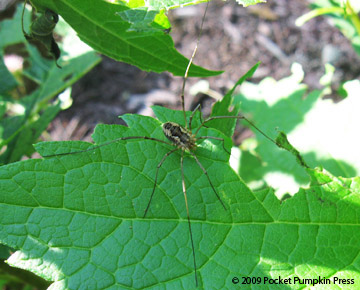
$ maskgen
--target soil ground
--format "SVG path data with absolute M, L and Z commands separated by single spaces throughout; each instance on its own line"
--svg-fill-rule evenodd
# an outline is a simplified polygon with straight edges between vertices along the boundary
M 301 27 L 295 26 L 295 19 L 309 11 L 308 1 L 288 0 L 270 0 L 266 3 L 246 8 L 240 6 L 235 2 L 226 2 L 215 0 L 210 3 L 204 25 L 198 51 L 194 63 L 209 69 L 226 71 L 222 74 L 208 79 L 211 90 L 223 94 L 250 68 L 257 62 L 261 60 L 261 65 L 251 81 L 256 82 L 268 76 L 278 80 L 290 74 L 291 63 L 296 62 L 301 64 L 305 72 L 305 82 L 311 90 L 321 87 L 318 82 L 324 71 L 324 61 L 330 58 L 336 67 L 335 86 L 342 81 L 358 78 L 360 71 L 360 58 L 356 55 L 347 39 L 323 17 L 315 18 Z M 73 86 L 72 96 L 74 100 L 73 106 L 60 114 L 51 126 L 51 140 L 91 140 L 90 136 L 96 123 L 123 123 L 117 116 L 128 113 L 152 114 L 150 106 L 156 104 L 179 110 L 182 78 L 173 76 L 168 73 L 159 74 L 144 72 L 135 67 L 103 57 L 103 61 L 89 73 Z M 169 16 L 172 26 L 171 35 L 174 40 L 176 48 L 189 58 L 195 45 L 206 4 L 202 4 L 169 11 Z M 186 109 L 192 109 L 200 101 L 205 115 L 209 113 L 214 100 L 203 95 L 193 97 L 189 93 L 189 88 L 200 79 L 188 79 L 186 90 Z

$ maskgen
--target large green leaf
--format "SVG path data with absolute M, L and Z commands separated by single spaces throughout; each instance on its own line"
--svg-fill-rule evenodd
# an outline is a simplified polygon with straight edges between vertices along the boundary
M 178 1 L 170 0 L 161 1 L 157 0 L 147 1 L 113 1 L 118 3 L 109 3 L 112 1 L 95 0 L 32 0 L 31 2 L 40 10 L 50 9 L 61 15 L 76 31 L 81 39 L 96 50 L 116 60 L 122 61 L 136 66 L 143 70 L 158 72 L 168 71 L 178 76 L 183 76 L 188 64 L 188 59 L 178 53 L 168 32 L 171 27 L 165 12 L 173 8 L 205 2 L 205 0 L 182 0 Z M 212 76 L 222 72 L 216 71 L 210 71 L 192 64 L 188 76 Z M 252 5 L 266 1 L 260 0 L 239 0 L 238 3 L 244 6 Z M 201 14 L 198 19 L 201 21 Z
M 166 31 L 170 28 L 167 18 L 163 12 L 157 15 L 151 11 L 142 10 L 135 5 L 137 10 L 133 11 L 123 2 L 116 4 L 105 1 L 93 0 L 58 0 L 54 1 L 42 0 L 32 0 L 32 3 L 37 6 L 40 10 L 46 9 L 50 9 L 62 16 L 73 28 L 81 39 L 96 50 L 114 59 L 132 64 L 137 66 L 141 69 L 147 71 L 151 70 L 157 72 L 169 71 L 176 75 L 183 76 L 188 63 L 188 59 L 178 53 L 170 36 Z M 207 76 L 219 74 L 220 72 L 210 71 L 194 65 L 189 72 L 189 76 Z M 146 20 L 143 22 L 137 20 L 139 17 Z
M 192 257 L 184 199 L 181 187 L 180 154 L 170 155 L 161 168 L 154 198 L 146 218 L 142 218 L 153 187 L 157 164 L 172 147 L 159 142 L 142 139 L 121 141 L 88 152 L 23 161 L 4 166 L 0 170 L 0 242 L 19 250 L 8 259 L 10 265 L 29 270 L 49 280 L 55 281 L 49 289 L 195 289 Z M 233 277 L 259 277 L 315 279 L 319 276 L 331 279 L 340 278 L 359 280 L 360 233 L 359 178 L 348 179 L 332 177 L 329 173 L 309 169 L 308 173 L 313 181 L 312 185 L 281 204 L 270 189 L 253 194 L 228 164 L 228 154 L 222 149 L 221 142 L 213 140 L 203 141 L 195 152 L 206 169 L 227 208 L 226 212 L 215 196 L 206 178 L 194 160 L 186 154 L 184 165 L 200 285 L 204 289 L 233 289 Z M 97 144 L 125 136 L 148 136 L 166 140 L 161 131 L 161 122 L 152 118 L 134 115 L 126 115 L 122 118 L 129 124 L 129 128 L 116 125 L 99 125 L 92 136 Z M 42 155 L 83 150 L 93 145 L 84 142 L 46 142 L 35 145 Z M 183 123 L 182 113 L 157 107 L 156 112 L 162 120 Z M 200 135 L 224 136 L 216 130 L 205 128 L 200 131 Z M 301 288 L 305 286 L 291 283 L 288 288 Z M 276 289 L 277 285 L 266 284 L 267 288 Z M 341 289 L 352 286 L 341 284 Z M 259 288 L 264 286 L 263 279 Z

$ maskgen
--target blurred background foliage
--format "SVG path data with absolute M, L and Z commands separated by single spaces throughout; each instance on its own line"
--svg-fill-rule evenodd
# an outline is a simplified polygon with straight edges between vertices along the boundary
M 307 91 L 302 79 L 304 74 L 299 64 L 293 64 L 293 72 L 291 76 L 277 81 L 270 77 L 264 79 L 259 84 L 245 83 L 241 88 L 241 93 L 235 96 L 235 100 L 241 103 L 241 111 L 252 118 L 260 128 L 274 138 L 277 134 L 276 129 L 282 130 L 286 133 L 291 144 L 300 151 L 307 164 L 313 168 L 320 166 L 336 176 L 349 177 L 359 176 L 360 170 L 360 155 L 357 151 L 360 145 L 360 140 L 355 133 L 360 122 L 360 117 L 357 111 L 360 101 L 358 94 L 360 90 L 360 80 L 346 81 L 341 88 L 346 92 L 347 98 L 337 103 L 327 97 L 331 92 L 330 87 L 326 86 L 321 90 Z M 255 137 L 246 139 L 240 146 L 241 157 L 238 171 L 241 177 L 254 189 L 261 188 L 266 185 L 277 189 L 277 194 L 279 198 L 286 193 L 295 194 L 300 186 L 307 186 L 310 180 L 304 169 L 295 162 L 294 158 L 282 150 L 274 148 L 258 132 L 254 131 Z
M 26 41 L 21 28 L 22 9 L 24 5 L 18 4 L 12 19 L 4 19 L 0 24 L 0 69 L 1 73 L 0 86 L 0 148 L 1 152 L 0 163 L 5 164 L 20 160 L 24 155 L 29 156 L 34 152 L 32 144 L 36 142 L 48 125 L 57 115 L 60 111 L 71 106 L 71 85 L 100 61 L 100 57 L 91 49 L 77 38 L 76 33 L 62 20 L 56 27 L 57 36 L 62 38 L 61 47 L 63 63 L 62 69 L 58 69 L 54 60 L 44 58 L 36 47 Z M 28 29 L 30 22 L 31 14 L 29 10 L 25 8 L 24 19 L 24 24 Z M 11 67 L 9 72 L 6 62 Z

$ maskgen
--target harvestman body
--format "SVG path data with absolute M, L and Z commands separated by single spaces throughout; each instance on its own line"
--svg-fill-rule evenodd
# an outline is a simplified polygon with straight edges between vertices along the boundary
M 247 119 L 243 116 L 219 116 L 211 117 L 203 121 L 193 134 L 192 131 L 192 121 L 195 114 L 200 108 L 199 104 L 192 113 L 189 120 L 189 123 L 187 123 L 184 101 L 184 91 L 188 73 L 194 57 L 196 53 L 208 5 L 208 2 L 202 19 L 200 30 L 200 34 L 186 70 L 183 80 L 182 92 L 181 99 L 182 109 L 184 117 L 185 126 L 172 122 L 167 122 L 162 125 L 163 132 L 165 136 L 171 143 L 158 139 L 146 136 L 131 136 L 118 138 L 90 148 L 85 150 L 73 152 L 63 153 L 45 156 L 43 157 L 50 157 L 64 155 L 76 154 L 91 151 L 110 144 L 124 140 L 139 139 L 151 140 L 173 146 L 175 148 L 166 153 L 158 164 L 155 176 L 154 185 L 151 195 L 143 216 L 145 218 L 150 206 L 156 188 L 159 170 L 166 158 L 176 151 L 181 150 L 181 155 L 180 160 L 182 180 L 182 186 L 187 214 L 188 223 L 193 257 L 195 281 L 196 286 L 198 286 L 197 267 L 196 262 L 195 249 L 193 239 L 188 203 L 187 198 L 183 164 L 184 156 L 184 152 L 186 152 L 192 156 L 205 175 L 214 193 L 224 209 L 226 211 L 226 206 L 222 201 L 213 184 L 206 170 L 197 157 L 192 151 L 197 147 L 196 142 L 201 139 L 212 139 L 222 141 L 223 149 L 229 154 L 224 145 L 224 139 L 211 136 L 203 136 L 197 137 L 198 132 L 208 122 L 217 119 L 225 119 L 229 118 L 238 119 L 244 119 L 267 138 L 274 143 L 274 141 Z

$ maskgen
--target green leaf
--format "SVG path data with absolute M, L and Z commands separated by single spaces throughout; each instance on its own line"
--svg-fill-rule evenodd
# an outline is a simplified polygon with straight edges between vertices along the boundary
M 156 16 L 159 12 L 152 10 L 148 11 L 148 9 L 146 8 L 137 8 L 139 9 L 126 10 L 122 12 L 119 12 L 118 15 L 125 21 L 131 24 L 130 29 L 129 27 L 128 31 L 151 31 L 154 29 L 151 25 L 154 21 Z M 159 26 L 164 30 L 166 26 L 163 27 Z
M 16 80 L 8 70 L 3 60 L 3 56 L 0 50 L 0 77 L 1 75 L 0 82 L 0 95 L 5 93 L 14 88 L 17 86 L 17 82 Z
M 279 130 L 278 135 L 275 141 L 277 145 L 281 148 L 286 150 L 295 156 L 296 160 L 301 166 L 305 168 L 309 168 L 309 167 L 306 163 L 298 150 L 291 145 L 285 133 Z
M 26 290 L 39 289 L 46 289 L 50 286 L 49 282 L 42 279 L 30 272 L 18 268 L 12 267 L 5 263 L 5 261 L 1 259 L 0 262 L 0 285 L 1 289 L 22 289 Z M 0 248 L 2 247 L 7 248 L 1 245 L 0 244 Z
M 3 260 L 8 258 L 8 256 L 9 258 L 13 249 L 10 248 L 6 246 L 2 245 L 0 245 L 0 259 L 2 259 Z
M 37 139 L 42 132 L 56 115 L 60 108 L 60 105 L 54 105 L 57 109 L 50 114 L 45 116 L 47 104 L 51 99 L 65 89 L 70 86 L 101 60 L 92 52 L 89 52 L 72 59 L 59 70 L 52 60 L 51 67 L 47 74 L 39 73 L 39 77 L 44 77 L 40 86 L 35 92 L 19 101 L 11 101 L 12 104 L 22 108 L 18 115 L 1 120 L 0 125 L 3 129 L 1 137 L 2 145 L 6 145 L 10 142 L 14 142 L 23 145 L 19 147 L 8 146 L 6 151 L 2 155 L 0 159 L 0 163 L 7 163 L 17 161 L 25 152 L 29 152 L 29 148 Z M 40 117 L 41 121 L 32 120 L 37 113 L 37 110 L 41 110 L 46 109 L 43 113 L 45 117 Z M 22 140 L 19 133 L 23 130 L 28 131 L 23 133 L 28 137 Z M 14 149 L 18 152 L 16 154 L 12 153 Z M 28 139 L 31 135 L 33 137 Z M 45 119 L 47 123 L 44 123 Z
M 83 41 L 98 51 L 116 60 L 122 61 L 136 66 L 143 70 L 158 72 L 169 71 L 178 76 L 183 76 L 187 67 L 188 61 L 185 57 L 178 53 L 170 36 L 165 32 L 169 27 L 168 21 L 163 11 L 155 17 L 151 10 L 141 10 L 137 8 L 131 11 L 131 8 L 126 6 L 124 2 L 120 4 L 113 4 L 105 1 L 91 0 L 59 0 L 55 1 L 41 0 L 34 0 L 31 2 L 41 10 L 47 8 L 61 15 L 72 27 Z M 190 67 L 189 76 L 209 76 L 221 73 L 217 71 L 210 71 L 194 65 Z M 142 23 L 136 21 L 139 12 L 141 12 L 146 21 Z M 152 18 L 154 21 L 149 25 Z
M 0 94 L 4 94 L 10 90 L 16 87 L 18 84 L 16 80 L 8 70 L 3 60 L 3 52 L 4 48 L 10 45 L 16 44 L 24 41 L 24 37 L 22 33 L 20 24 L 21 20 L 21 12 L 18 8 L 12 20 L 7 19 L 0 22 L 0 76 L 1 74 L 0 83 Z M 29 24 L 29 19 L 25 18 L 23 22 Z
M 54 60 L 44 58 L 36 47 L 27 43 L 25 45 L 27 50 L 29 54 L 29 58 L 27 60 L 29 63 L 31 65 L 23 70 L 23 75 L 27 77 L 32 80 L 39 85 L 47 81 L 48 73 L 50 71 L 54 69 Z
M 17 9 L 12 19 L 7 19 L 0 22 L 0 40 L 1 38 L 0 47 L 0 51 L 1 51 L 7 46 L 19 43 L 24 41 L 25 40 L 21 27 L 22 9 L 22 5 L 18 5 Z M 29 11 L 25 11 L 24 20 L 24 26 L 28 27 L 30 24 L 30 13 L 27 12 Z
M 55 283 L 49 289 L 157 289 L 194 289 L 193 257 L 190 245 L 186 212 L 182 190 L 179 152 L 169 156 L 160 169 L 155 195 L 146 218 L 142 218 L 153 187 L 156 168 L 162 158 L 172 147 L 156 141 L 138 139 L 117 142 L 88 152 L 17 162 L 0 168 L 0 194 L 1 242 L 18 250 L 7 260 L 10 265 L 29 270 Z M 360 178 L 337 178 L 324 171 L 308 170 L 314 182 L 309 189 L 303 190 L 281 204 L 269 189 L 253 194 L 227 163 L 228 155 L 216 140 L 203 141 L 195 153 L 208 172 L 215 187 L 227 207 L 226 212 L 221 206 L 204 175 L 193 159 L 185 153 L 184 168 L 200 284 L 201 289 L 232 289 L 232 277 L 252 277 L 315 278 L 319 276 L 331 279 L 338 277 L 359 280 L 360 274 L 352 269 L 359 263 L 360 242 L 359 219 Z M 129 127 L 114 125 L 98 125 L 93 136 L 96 144 L 126 136 L 148 136 L 165 140 L 159 120 L 136 115 L 124 115 Z M 84 142 L 44 142 L 36 145 L 36 149 L 43 155 L 83 150 L 94 145 Z M 156 107 L 157 112 L 169 121 L 182 123 L 182 113 Z M 215 130 L 204 127 L 199 135 L 224 136 Z M 272 289 L 277 285 L 266 285 Z
M 212 109 L 211 116 L 209 117 L 224 116 L 235 116 L 239 115 L 240 109 L 240 105 L 238 101 L 234 100 L 233 96 L 235 89 L 248 79 L 251 78 L 260 64 L 260 62 L 258 62 L 236 82 L 232 89 L 229 90 L 223 98 L 222 100 L 215 103 Z M 231 119 L 214 120 L 206 124 L 220 131 L 227 136 L 230 137 L 234 134 L 235 127 L 238 120 L 230 118 Z M 231 111 L 228 110 L 231 108 Z
M 23 155 L 31 156 L 34 151 L 32 144 L 38 140 L 43 131 L 45 131 L 49 124 L 56 116 L 61 110 L 61 102 L 56 103 L 58 104 L 47 107 L 41 115 L 37 120 L 26 125 L 12 141 L 8 144 L 8 150 L 2 155 L 0 160 L 4 163 L 9 163 L 14 162 L 20 160 Z

